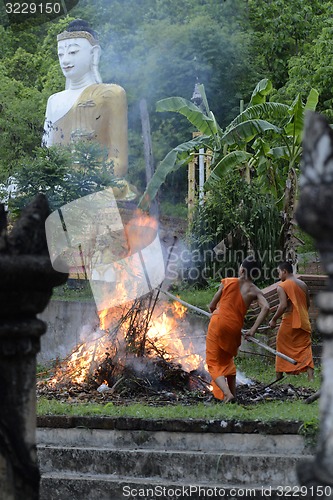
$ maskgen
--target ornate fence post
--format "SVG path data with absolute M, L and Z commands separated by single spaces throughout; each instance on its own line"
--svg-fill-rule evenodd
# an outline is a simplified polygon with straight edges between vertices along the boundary
M 40 195 L 26 209 L 11 231 L 7 233 L 4 210 L 0 216 L 0 392 L 0 497 L 4 500 L 37 500 L 39 496 L 39 471 L 37 460 L 35 436 L 36 428 L 36 355 L 40 348 L 40 337 L 46 330 L 46 324 L 35 316 L 46 307 L 52 293 L 52 288 L 66 282 L 67 275 L 54 271 L 49 258 L 45 233 L 45 221 L 49 213 L 48 203 L 44 195 Z
M 309 112 L 306 118 L 303 142 L 302 174 L 300 181 L 301 193 L 296 215 L 299 225 L 314 238 L 321 257 L 321 261 L 329 279 L 326 291 L 319 294 L 317 298 L 320 313 L 317 322 L 318 329 L 322 335 L 324 340 L 322 364 L 322 371 L 323 377 L 320 401 L 320 429 L 315 459 L 311 462 L 301 463 L 297 471 L 300 484 L 307 487 L 307 498 L 333 499 L 333 132 L 323 116 Z

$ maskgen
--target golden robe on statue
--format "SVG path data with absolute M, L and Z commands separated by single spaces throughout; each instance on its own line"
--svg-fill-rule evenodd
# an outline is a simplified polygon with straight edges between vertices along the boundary
M 108 151 L 107 161 L 112 161 L 115 177 L 120 178 L 126 175 L 128 164 L 128 150 L 127 105 L 126 94 L 123 88 L 115 84 L 105 84 L 100 83 L 91 85 L 84 89 L 72 107 L 60 118 L 54 122 L 46 122 L 45 131 L 48 146 L 58 144 L 69 144 L 78 140 L 95 141 Z M 125 181 L 120 181 L 119 186 L 114 188 L 116 198 L 127 199 L 133 199 L 137 195 Z M 56 94 L 48 100 L 47 116 L 54 116 L 52 108 Z
M 314 368 L 312 353 L 311 338 L 311 326 L 309 318 L 306 295 L 302 288 L 293 280 L 286 280 L 278 285 L 283 289 L 292 305 L 292 311 L 284 313 L 278 332 L 276 347 L 278 351 L 287 355 L 297 361 L 296 367 L 287 361 L 279 357 L 276 357 L 276 372 L 283 372 L 292 374 L 296 374 L 306 371 L 308 367 Z

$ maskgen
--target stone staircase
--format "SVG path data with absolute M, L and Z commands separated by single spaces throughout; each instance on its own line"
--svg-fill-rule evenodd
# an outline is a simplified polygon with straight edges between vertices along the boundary
M 41 417 L 37 432 L 38 452 L 41 474 L 41 485 L 40 500 L 117 500 L 142 498 L 152 500 L 163 498 L 167 500 L 213 498 L 284 498 L 282 488 L 286 486 L 297 487 L 296 464 L 302 460 L 311 458 L 310 450 L 306 447 L 304 438 L 297 434 L 300 424 L 289 422 L 277 422 L 269 425 L 258 422 L 246 422 L 215 420 L 150 420 L 119 418 L 73 418 L 60 417 L 53 419 Z

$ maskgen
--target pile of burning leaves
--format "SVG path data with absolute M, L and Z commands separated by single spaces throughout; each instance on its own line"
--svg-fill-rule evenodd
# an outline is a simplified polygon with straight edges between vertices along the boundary
M 80 384 L 68 381 L 58 384 L 49 384 L 48 379 L 40 380 L 37 384 L 37 395 L 63 402 L 80 403 L 104 403 L 111 402 L 118 405 L 125 405 L 136 402 L 146 403 L 155 406 L 178 404 L 189 405 L 201 402 L 208 403 L 219 403 L 212 395 L 208 382 L 204 381 L 201 377 L 185 371 L 180 368 L 169 363 L 167 365 L 157 362 L 151 365 L 158 368 L 158 375 L 141 377 L 127 369 L 111 387 L 103 383 L 99 387 L 95 380 L 85 382 Z M 281 401 L 304 400 L 313 395 L 314 389 L 302 387 L 295 387 L 291 384 L 284 384 L 280 383 L 270 387 L 260 382 L 253 382 L 249 384 L 241 384 L 237 386 L 237 403 L 246 406 L 265 401 Z M 194 379 L 201 387 L 194 389 L 190 388 Z
M 76 347 L 66 359 L 55 364 L 49 372 L 40 373 L 37 385 L 37 394 L 62 400 L 73 399 L 92 401 L 120 399 L 147 398 L 178 399 L 185 395 L 195 394 L 195 398 L 210 395 L 210 378 L 204 367 L 203 357 L 199 355 L 186 331 L 189 327 L 185 318 L 186 308 L 176 303 L 165 302 L 157 304 L 156 296 L 150 294 L 144 298 L 136 299 L 128 308 L 101 311 L 99 328 L 91 334 L 89 339 Z M 204 335 L 199 341 L 204 347 Z
M 186 308 L 176 303 L 168 303 L 158 304 L 156 296 L 151 295 L 137 300 L 125 309 L 114 311 L 107 310 L 100 313 L 100 326 L 91 336 L 89 340 L 77 346 L 65 360 L 58 362 L 49 371 L 38 374 L 37 395 L 65 402 L 112 402 L 116 404 L 126 404 L 138 401 L 154 405 L 173 404 L 194 404 L 200 402 L 215 402 L 211 392 L 210 377 L 205 366 L 204 357 L 198 353 L 204 349 L 205 337 L 203 332 L 199 343 L 189 336 L 189 325 L 186 319 Z M 290 384 L 274 383 L 267 385 L 247 380 L 237 386 L 237 402 L 246 405 L 268 400 L 305 399 L 313 393 L 312 389 L 296 388 Z

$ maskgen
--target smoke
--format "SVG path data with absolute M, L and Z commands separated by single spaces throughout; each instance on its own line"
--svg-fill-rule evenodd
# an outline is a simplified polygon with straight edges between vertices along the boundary
M 254 385 L 254 382 L 250 379 L 242 372 L 238 370 L 237 371 L 236 381 L 237 385 Z

